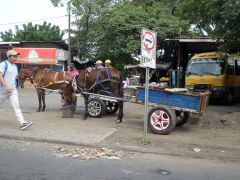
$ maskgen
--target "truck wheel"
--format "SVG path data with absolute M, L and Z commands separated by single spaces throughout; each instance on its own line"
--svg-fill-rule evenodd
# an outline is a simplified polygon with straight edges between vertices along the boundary
M 151 109 L 148 114 L 148 126 L 153 133 L 163 135 L 169 134 L 176 125 L 176 116 L 175 112 L 168 107 L 166 106 L 158 106 Z
M 90 117 L 99 118 L 103 116 L 106 112 L 106 105 L 103 100 L 102 100 L 98 98 L 94 97 L 95 98 L 90 98 L 88 102 L 88 113 Z
M 180 127 L 181 126 L 185 124 L 188 120 L 190 117 L 190 113 L 188 112 L 179 111 L 175 111 L 176 117 L 176 126 Z
M 109 114 L 113 114 L 117 112 L 119 108 L 119 106 L 117 102 L 108 101 L 104 101 L 106 105 L 106 113 Z

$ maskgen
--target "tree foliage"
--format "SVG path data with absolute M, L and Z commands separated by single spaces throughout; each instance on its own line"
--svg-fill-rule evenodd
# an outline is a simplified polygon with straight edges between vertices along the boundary
M 150 29 L 157 32 L 158 42 L 158 47 L 162 43 L 165 38 L 172 38 L 178 36 L 182 34 L 187 34 L 189 27 L 186 21 L 181 21 L 176 17 L 171 14 L 171 9 L 166 6 L 165 3 L 159 2 L 155 2 L 154 4 L 144 3 L 129 2 L 127 3 L 120 4 L 113 9 L 104 12 L 101 17 L 97 20 L 96 25 L 95 35 L 92 35 L 95 37 L 97 48 L 97 56 L 104 57 L 109 56 L 118 57 L 116 63 L 119 62 L 126 64 L 131 63 L 132 55 L 140 54 L 140 34 L 143 27 Z
M 74 38 L 73 37 L 71 41 L 72 47 L 71 52 L 78 56 L 81 59 L 88 58 L 91 45 L 90 41 L 91 37 L 90 38 L 89 33 L 93 30 L 94 26 L 95 19 L 96 19 L 100 16 L 101 12 L 105 10 L 105 8 L 115 4 L 110 0 L 71 0 L 67 1 L 63 0 L 51 0 L 54 6 L 62 6 L 66 5 L 69 12 L 70 11 L 71 12 L 71 16 L 72 16 L 74 20 L 71 24 L 75 27 L 71 30 L 71 34 L 72 34 Z
M 67 6 L 75 20 L 73 24 L 77 27 L 76 30 L 72 30 L 73 40 L 72 45 L 78 50 L 75 50 L 81 59 L 89 58 L 92 59 L 104 59 L 109 58 L 113 60 L 114 65 L 120 67 L 133 61 L 132 56 L 140 53 L 140 39 L 141 29 L 144 27 L 157 32 L 159 43 L 166 38 L 176 37 L 182 34 L 188 34 L 189 26 L 186 21 L 180 19 L 172 14 L 172 5 L 175 4 L 175 0 L 107 0 L 69 0 Z M 67 2 L 63 0 L 50 0 L 56 5 L 61 5 Z
M 220 39 L 224 39 L 228 43 L 235 41 L 240 41 L 240 0 L 197 0 L 199 1 L 193 0 L 180 0 L 177 6 L 177 13 L 184 19 L 188 19 L 191 24 L 196 24 L 197 28 L 205 30 L 209 35 L 215 38 Z
M 45 22 L 41 25 L 39 24 L 33 25 L 32 23 L 24 24 L 22 25 L 22 29 L 20 29 L 17 25 L 16 28 L 16 33 L 14 34 L 11 30 L 3 32 L 0 33 L 0 35 L 3 41 L 61 41 L 64 34 L 60 29 L 59 27 L 50 23 Z

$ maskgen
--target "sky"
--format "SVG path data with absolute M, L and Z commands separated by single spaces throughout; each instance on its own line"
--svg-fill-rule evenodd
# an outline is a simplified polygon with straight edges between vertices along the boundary
M 21 28 L 23 23 L 24 24 L 28 24 L 26 23 L 31 22 L 34 24 L 42 24 L 45 20 L 53 25 L 57 25 L 59 26 L 61 30 L 67 29 L 68 27 L 68 20 L 66 7 L 54 7 L 51 2 L 50 0 L 0 0 L 0 6 L 1 4 L 0 13 L 0 32 L 3 31 L 7 31 L 11 29 L 15 31 L 15 25 L 18 25 L 20 29 Z M 63 39 L 67 39 L 67 34 L 65 34 Z M 34 21 L 37 20 L 39 21 Z

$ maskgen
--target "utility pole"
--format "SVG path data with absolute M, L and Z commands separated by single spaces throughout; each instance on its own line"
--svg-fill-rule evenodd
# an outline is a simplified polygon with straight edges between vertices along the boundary
M 71 62 L 71 36 L 70 38 L 71 34 L 71 29 L 70 24 L 71 26 L 71 21 L 70 16 L 71 18 L 70 13 L 70 7 L 68 7 L 68 53 L 69 51 L 68 64 L 72 63 Z

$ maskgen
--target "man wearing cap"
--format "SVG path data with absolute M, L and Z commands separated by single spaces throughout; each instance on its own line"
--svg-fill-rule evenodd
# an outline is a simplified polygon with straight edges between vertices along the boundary
M 17 118 L 17 120 L 20 125 L 20 129 L 23 130 L 27 128 L 33 124 L 32 122 L 28 122 L 24 120 L 21 110 L 19 105 L 18 94 L 16 87 L 16 78 L 18 75 L 18 71 L 16 66 L 15 63 L 17 60 L 17 55 L 19 55 L 20 54 L 13 50 L 9 50 L 6 55 L 8 59 L 0 63 L 0 109 L 1 111 L 2 106 L 5 101 L 5 100 L 9 99 L 10 102 L 15 112 L 15 114 Z

